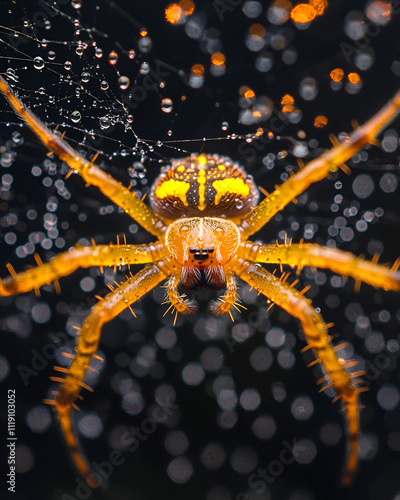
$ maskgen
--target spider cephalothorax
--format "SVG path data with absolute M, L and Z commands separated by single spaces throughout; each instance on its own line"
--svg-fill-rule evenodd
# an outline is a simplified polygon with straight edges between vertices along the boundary
M 232 258 L 235 254 L 240 241 L 240 236 L 237 226 L 229 220 L 207 217 L 197 217 L 180 219 L 171 223 L 166 233 L 165 240 L 166 245 L 173 259 L 182 266 L 180 281 L 181 286 L 188 290 L 206 286 L 210 288 L 220 289 L 224 287 L 226 282 L 224 272 L 224 267 Z
M 152 209 L 93 162 L 87 160 L 41 123 L 18 99 L 4 80 L 0 76 L 0 89 L 14 108 L 50 150 L 55 153 L 88 183 L 96 186 L 146 230 L 156 237 L 157 241 L 148 245 L 116 244 L 72 248 L 44 265 L 38 257 L 38 267 L 17 274 L 9 264 L 11 276 L 0 281 L 0 295 L 10 295 L 37 289 L 45 284 L 53 282 L 81 267 L 148 264 L 136 274 L 127 276 L 126 280 L 93 306 L 81 329 L 76 354 L 69 368 L 54 367 L 66 377 L 52 377 L 61 384 L 54 400 L 46 401 L 55 406 L 66 441 L 77 467 L 91 485 L 97 485 L 78 443 L 71 424 L 71 410 L 85 385 L 83 379 L 99 343 L 101 327 L 157 285 L 167 279 L 167 291 L 170 308 L 185 314 L 195 313 L 195 305 L 179 294 L 178 285 L 190 291 L 199 287 L 225 289 L 224 294 L 210 307 L 213 314 L 231 313 L 231 307 L 237 307 L 236 275 L 300 321 L 308 345 L 314 352 L 325 373 L 320 382 L 328 382 L 322 389 L 332 386 L 344 407 L 349 438 L 349 456 L 343 484 L 349 484 L 357 464 L 359 424 L 359 372 L 349 372 L 355 362 L 340 360 L 330 342 L 329 327 L 301 291 L 262 267 L 259 263 L 286 265 L 299 270 L 305 266 L 324 268 L 386 290 L 400 291 L 399 258 L 391 269 L 339 250 L 310 243 L 263 245 L 247 240 L 276 214 L 314 183 L 325 178 L 331 171 L 335 171 L 365 145 L 374 142 L 377 135 L 397 114 L 400 106 L 400 92 L 377 114 L 348 138 L 302 168 L 257 205 L 258 194 L 253 181 L 241 167 L 228 158 L 215 155 L 194 155 L 182 160 L 174 160 L 157 179 L 152 189 L 150 200 Z

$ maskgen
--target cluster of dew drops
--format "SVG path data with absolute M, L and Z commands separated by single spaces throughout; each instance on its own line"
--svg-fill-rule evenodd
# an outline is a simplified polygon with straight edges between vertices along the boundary
M 122 91 L 129 91 L 135 86 L 131 84 L 131 77 L 121 74 L 118 70 L 118 62 L 121 55 L 117 50 L 111 50 L 108 55 L 104 53 L 103 49 L 94 41 L 90 43 L 79 40 L 74 42 L 76 54 L 80 57 L 84 56 L 87 50 L 93 47 L 95 60 L 99 61 L 106 58 L 110 66 L 114 67 L 116 71 L 118 87 Z M 140 37 L 137 44 L 137 49 L 121 50 L 123 56 L 127 56 L 129 61 L 137 61 L 137 52 L 140 56 L 138 78 L 151 74 L 151 63 L 146 59 L 146 55 L 150 53 L 152 49 L 153 41 L 144 27 L 140 32 Z M 90 82 L 93 78 L 97 80 L 100 91 L 107 92 L 110 88 L 110 82 L 103 78 L 99 78 L 93 64 L 89 64 L 88 69 L 84 69 L 81 73 L 80 78 L 80 90 L 84 91 L 84 86 Z M 45 69 L 47 65 L 57 61 L 57 55 L 55 50 L 48 50 L 47 55 L 48 63 L 45 58 L 39 55 L 33 58 L 32 63 L 35 69 L 41 71 Z M 99 125 L 101 130 L 106 130 L 114 123 L 116 119 L 111 112 L 99 118 Z M 161 110 L 165 113 L 171 113 L 173 109 L 173 101 L 168 97 L 161 97 Z M 82 121 L 82 114 L 80 110 L 76 109 L 69 113 L 69 118 L 72 123 L 77 124 Z M 66 72 L 71 72 L 74 68 L 74 63 L 70 60 L 65 60 L 62 65 Z M 75 36 L 79 36 L 82 28 L 79 19 L 70 19 L 76 28 Z M 134 119 L 133 115 L 126 111 L 125 123 L 128 128 Z M 82 8 L 82 1 L 72 1 L 71 5 L 78 10 Z M 47 20 L 44 24 L 46 30 L 51 30 L 52 25 L 51 21 Z M 44 38 L 41 42 L 42 48 L 46 48 L 50 42 Z M 15 77 L 15 72 L 11 67 L 7 72 L 11 78 Z M 164 80 L 159 83 L 159 89 L 164 89 L 166 84 Z M 29 27 L 29 21 L 24 21 L 25 28 Z M 45 93 L 44 88 L 40 88 L 38 93 Z M 94 75 L 90 69 L 91 65 L 95 71 Z M 54 101 L 50 95 L 49 100 Z M 95 100 L 92 105 L 97 105 Z

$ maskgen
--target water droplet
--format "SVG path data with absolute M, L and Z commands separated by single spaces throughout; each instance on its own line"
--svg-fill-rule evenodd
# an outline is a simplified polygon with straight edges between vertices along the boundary
M 393 7 L 390 2 L 386 2 L 378 1 L 374 0 L 369 3 L 366 9 L 366 14 L 367 18 L 375 24 L 380 26 L 384 26 L 390 22 L 392 18 L 392 13 L 396 13 L 393 11 Z
M 265 45 L 265 41 L 264 36 L 250 34 L 246 36 L 245 40 L 245 44 L 248 49 L 253 52 L 257 52 L 261 51 L 264 47 Z
M 150 67 L 148 63 L 143 61 L 140 67 L 140 73 L 143 75 L 147 75 L 149 73 L 150 69 Z
M 244 204 L 245 203 L 241 200 L 239 198 L 236 202 L 236 208 L 239 209 L 239 210 L 243 208 Z
M 270 23 L 276 25 L 282 25 L 288 20 L 290 16 L 290 12 L 291 4 L 285 4 L 285 2 L 278 3 L 274 2 L 272 6 L 267 10 L 267 18 Z
M 368 51 L 368 50 L 356 54 L 354 61 L 355 64 L 360 70 L 365 71 L 369 69 L 372 65 L 374 61 L 374 54 L 373 50 Z
M 285 150 L 283 150 L 279 152 L 277 156 L 278 159 L 283 159 L 287 157 L 288 156 L 288 152 Z
M 102 91 L 108 90 L 109 86 L 108 82 L 106 80 L 102 80 L 104 81 L 101 81 L 100 86 L 101 90 L 104 90 Z
M 44 62 L 43 58 L 38 56 L 39 57 L 35 57 L 33 61 L 34 65 L 34 68 L 39 70 L 43 69 L 45 65 L 45 60 Z
M 95 54 L 96 58 L 102 58 L 103 54 L 103 50 L 101 48 L 97 47 L 95 49 Z
M 293 155 L 297 157 L 298 158 L 302 158 L 306 157 L 309 153 L 309 150 L 306 142 L 298 141 L 300 142 L 297 142 L 293 149 Z
M 108 116 L 104 116 L 99 119 L 100 124 L 100 128 L 104 130 L 109 128 L 111 124 L 111 122 Z
M 81 120 L 81 113 L 78 111 L 76 110 L 71 113 L 70 118 L 72 122 L 77 123 Z
M 353 40 L 359 40 L 364 37 L 367 29 L 367 24 L 365 23 L 365 19 L 363 13 L 358 11 L 352 11 L 345 17 L 344 31 L 349 38 Z
M 131 49 L 128 54 L 129 54 L 129 59 L 131 59 L 131 60 L 135 58 L 136 54 L 135 50 Z
M 53 51 L 48 51 L 48 54 L 47 55 L 49 60 L 51 60 L 51 61 L 55 59 L 56 55 L 57 54 Z
M 18 81 L 18 77 L 15 73 L 15 70 L 12 68 L 7 68 L 6 72 L 7 76 L 13 80 L 14 81 Z
M 84 52 L 84 49 L 82 45 L 79 45 L 76 49 L 75 51 L 78 56 L 82 56 Z
M 315 79 L 311 77 L 307 77 L 302 80 L 300 84 L 299 93 L 303 99 L 309 101 L 315 99 L 318 93 L 318 85 Z
M 197 89 L 202 87 L 204 82 L 204 76 L 200 75 L 196 75 L 192 73 L 189 78 L 189 85 L 193 88 Z
M 128 123 L 132 123 L 134 119 L 133 115 L 129 114 L 130 115 L 127 115 L 126 119 Z
M 172 100 L 168 98 L 164 98 L 161 102 L 161 107 L 162 111 L 166 113 L 170 113 L 173 109 L 173 104 Z
M 110 52 L 108 59 L 109 63 L 109 64 L 114 65 L 117 63 L 118 59 L 118 54 L 114 51 Z
M 20 132 L 15 131 L 15 132 L 12 133 L 12 141 L 17 144 L 21 142 L 22 141 L 23 143 L 23 138 Z
M 82 1 L 80 0 L 71 0 L 71 3 L 72 7 L 78 10 L 79 9 L 82 7 Z
M 65 60 L 64 65 L 65 70 L 70 71 L 72 68 L 72 62 L 70 61 L 66 61 Z
M 46 30 L 50 30 L 51 28 L 51 22 L 48 20 L 47 19 L 44 23 L 44 26 Z
M 242 9 L 244 13 L 248 18 L 253 19 L 258 17 L 262 11 L 262 6 L 261 2 L 255 1 L 246 1 L 243 6 Z
M 38 90 L 38 93 L 44 95 L 45 93 L 45 89 L 44 87 L 40 87 Z
M 287 48 L 289 49 L 284 50 L 282 56 L 282 60 L 285 64 L 290 65 L 294 64 L 297 60 L 298 56 L 296 49 L 291 48 Z
M 123 90 L 125 90 L 129 87 L 130 83 L 130 79 L 129 78 L 125 76 L 120 76 L 118 80 L 119 87 Z
M 226 131 L 229 127 L 229 123 L 225 121 L 223 121 L 221 127 L 223 131 Z
M 172 130 L 168 130 L 167 134 L 168 136 L 172 136 L 173 134 Z
M 255 61 L 255 66 L 258 71 L 263 73 L 267 72 L 273 67 L 274 61 L 273 57 L 271 53 L 267 52 L 257 57 Z
M 85 71 L 81 73 L 81 80 L 84 84 L 85 83 L 89 82 L 90 78 L 90 73 Z

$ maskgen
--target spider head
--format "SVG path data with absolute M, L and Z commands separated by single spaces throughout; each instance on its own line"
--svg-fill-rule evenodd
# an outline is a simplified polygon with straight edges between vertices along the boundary
M 224 287 L 226 282 L 223 267 L 235 254 L 240 240 L 239 231 L 236 225 L 228 219 L 208 217 L 195 217 L 191 218 L 183 218 L 173 222 L 169 227 L 166 234 L 166 244 L 172 256 L 182 267 L 180 283 L 183 288 L 190 290 L 202 287 L 220 289 Z

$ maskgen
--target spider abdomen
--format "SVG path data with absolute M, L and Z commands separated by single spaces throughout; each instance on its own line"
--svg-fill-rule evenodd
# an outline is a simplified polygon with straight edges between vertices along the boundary
M 187 217 L 202 216 L 223 216 L 234 218 L 248 213 L 258 202 L 258 191 L 251 176 L 246 173 L 243 168 L 229 158 L 216 155 L 193 155 L 187 158 L 172 160 L 170 165 L 164 169 L 153 185 L 150 196 L 150 202 L 152 209 L 160 215 L 172 219 L 181 218 L 183 213 Z

